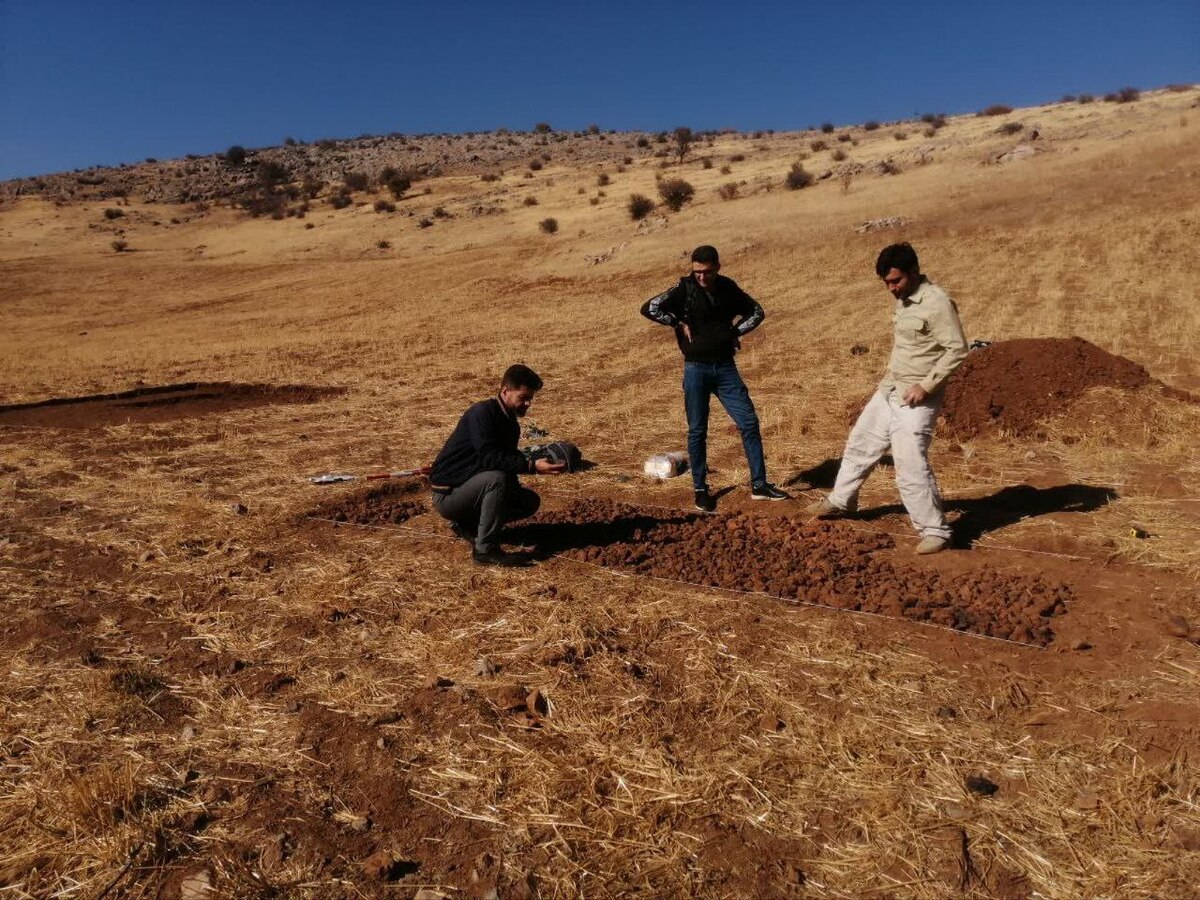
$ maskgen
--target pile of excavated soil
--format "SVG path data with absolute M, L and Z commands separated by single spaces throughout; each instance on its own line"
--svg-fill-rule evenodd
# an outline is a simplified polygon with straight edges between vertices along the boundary
M 1103 386 L 1132 390 L 1151 384 L 1153 379 L 1142 366 L 1128 359 L 1111 354 L 1080 338 L 1021 339 L 999 342 L 971 353 L 947 385 L 942 420 L 949 432 L 958 439 L 968 439 L 984 433 L 1001 431 L 1017 437 L 1035 435 L 1041 420 L 1064 411 L 1073 400 L 1090 388 Z
M 280 386 L 230 383 L 185 383 L 165 386 L 144 387 L 116 393 L 51 399 L 28 403 L 0 406 L 0 425 L 49 428 L 97 428 L 130 423 L 161 423 L 195 416 L 276 404 L 309 403 L 342 393 L 342 389 L 299 385 Z
M 510 529 L 510 540 L 535 545 L 539 551 L 559 553 L 596 564 L 646 575 L 721 588 L 760 592 L 804 602 L 929 622 L 964 631 L 1046 646 L 1054 637 L 1051 622 L 1074 596 L 1068 586 L 1038 577 L 1007 574 L 986 566 L 970 575 L 948 576 L 926 567 L 904 567 L 878 553 L 895 545 L 889 536 L 857 530 L 844 523 L 813 522 L 740 513 L 706 516 L 683 514 L 659 518 L 644 509 L 604 500 L 578 500 L 564 510 L 538 514 L 530 523 Z
M 395 480 L 375 483 L 367 487 L 358 489 L 347 496 L 329 500 L 316 506 L 302 517 L 365 525 L 377 525 L 402 524 L 412 517 L 429 512 L 430 505 L 426 498 L 427 487 L 423 480 L 401 481 Z

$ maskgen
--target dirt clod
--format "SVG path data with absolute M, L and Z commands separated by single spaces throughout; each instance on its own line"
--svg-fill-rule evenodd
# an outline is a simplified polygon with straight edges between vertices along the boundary
M 971 792 L 977 795 L 987 797 L 993 796 L 1000 790 L 999 786 L 984 775 L 978 773 L 967 776 L 964 783 L 967 789 Z
M 313 508 L 304 517 L 363 525 L 397 525 L 428 511 L 429 506 L 424 497 L 425 487 L 421 481 L 391 481 L 357 490 L 345 497 L 329 500 Z
M 1167 634 L 1173 637 L 1188 639 L 1190 637 L 1191 629 L 1190 623 L 1182 616 L 1177 614 L 1171 614 L 1167 616 L 1164 627 Z
M 454 686 L 454 680 L 436 675 L 429 675 L 424 681 L 422 685 L 422 690 L 445 689 Z

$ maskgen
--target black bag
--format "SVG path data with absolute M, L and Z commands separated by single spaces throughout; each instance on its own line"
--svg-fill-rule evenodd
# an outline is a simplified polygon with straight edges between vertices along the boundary
M 540 459 L 546 459 L 553 463 L 566 463 L 566 472 L 573 472 L 577 470 L 582 460 L 581 452 L 575 444 L 563 440 L 550 443 L 530 446 L 521 450 L 531 462 Z

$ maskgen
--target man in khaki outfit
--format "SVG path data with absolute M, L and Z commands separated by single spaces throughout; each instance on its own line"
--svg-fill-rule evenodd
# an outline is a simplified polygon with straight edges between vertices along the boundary
M 857 510 L 859 489 L 881 458 L 890 448 L 895 466 L 897 487 L 912 523 L 922 537 L 915 550 L 920 554 L 937 553 L 948 545 L 952 533 L 945 520 L 941 495 L 927 455 L 947 379 L 967 356 L 968 348 L 955 304 L 946 292 L 921 274 L 917 254 L 908 243 L 888 245 L 877 258 L 876 271 L 897 301 L 894 310 L 894 343 L 887 374 L 860 415 L 848 439 L 833 491 L 810 511 L 819 518 L 835 518 Z

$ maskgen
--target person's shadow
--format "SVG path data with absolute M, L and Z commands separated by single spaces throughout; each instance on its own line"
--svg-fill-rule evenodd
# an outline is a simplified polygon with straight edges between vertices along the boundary
M 592 547 L 602 547 L 620 543 L 633 543 L 644 539 L 647 534 L 658 526 L 691 522 L 705 514 L 680 511 L 675 513 L 665 511 L 660 516 L 642 512 L 591 521 L 554 523 L 533 521 L 515 522 L 505 527 L 504 542 L 533 548 L 530 553 L 531 558 L 538 559 L 571 550 Z
M 1113 488 L 1073 483 L 1044 488 L 1037 488 L 1024 484 L 1006 487 L 989 496 L 948 500 L 945 505 L 946 511 L 962 513 L 952 524 L 953 533 L 952 544 L 957 547 L 969 548 L 985 535 L 1029 518 L 1055 513 L 1086 513 L 1098 510 L 1120 497 Z M 900 503 L 857 512 L 853 518 L 870 521 L 906 511 Z

